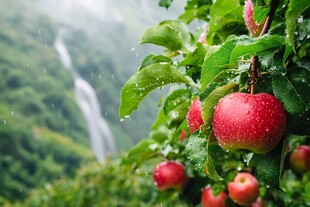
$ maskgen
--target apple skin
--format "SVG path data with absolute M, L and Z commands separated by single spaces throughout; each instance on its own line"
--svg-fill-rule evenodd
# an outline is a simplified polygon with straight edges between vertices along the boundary
M 198 130 L 204 123 L 203 119 L 202 118 L 201 112 L 202 110 L 200 101 L 199 96 L 192 101 L 192 102 L 189 108 L 189 110 L 186 116 L 187 122 L 190 132 L 191 133 L 192 133 Z
M 181 163 L 174 161 L 164 161 L 166 162 L 162 162 L 157 165 L 156 166 L 153 173 L 153 177 L 154 183 L 158 189 L 158 190 L 163 191 L 169 189 L 173 189 L 178 191 L 182 191 L 186 185 L 188 180 L 188 178 L 185 171 L 185 167 Z
M 254 176 L 249 173 L 245 172 L 241 172 L 239 173 L 238 173 L 233 182 L 229 182 L 228 184 L 228 188 L 229 196 L 233 201 L 239 205 L 244 206 L 248 206 L 254 203 L 257 199 L 259 195 L 259 184 L 257 180 Z
M 264 203 L 261 197 L 258 197 L 255 203 L 251 204 L 250 207 L 265 207 Z
M 263 154 L 269 152 L 277 146 L 283 136 L 286 124 L 286 120 L 285 111 L 280 101 L 270 94 L 264 93 L 252 94 L 237 92 L 230 94 L 221 99 L 215 109 L 213 119 L 213 125 L 214 133 L 219 143 L 224 149 L 232 151 L 242 149 L 249 150 L 258 154 Z
M 201 201 L 202 207 L 226 207 L 226 201 L 228 197 L 226 193 L 225 192 L 221 192 L 218 196 L 214 196 L 212 191 L 211 187 L 206 187 L 203 191 Z
M 309 171 L 310 169 L 310 147 L 306 145 L 301 145 L 295 149 L 292 153 L 290 157 L 290 165 L 292 169 L 296 172 L 300 174 L 303 174 Z
M 254 14 L 254 6 L 252 0 L 247 0 L 245 1 L 244 10 L 244 14 L 243 14 L 246 26 L 249 31 L 253 37 L 258 37 L 260 34 L 263 28 L 264 24 L 266 20 L 263 23 L 259 24 L 255 21 L 253 14 Z

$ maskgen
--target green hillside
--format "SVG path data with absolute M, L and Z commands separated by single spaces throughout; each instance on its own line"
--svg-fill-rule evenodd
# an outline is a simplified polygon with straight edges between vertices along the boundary
M 0 196 L 13 200 L 24 198 L 29 189 L 43 185 L 48 181 L 68 175 L 73 175 L 75 171 L 81 164 L 94 159 L 88 147 L 88 134 L 84 120 L 74 99 L 73 86 L 73 81 L 69 72 L 64 69 L 53 46 L 55 36 L 56 26 L 50 19 L 31 4 L 22 0 L 15 1 L 5 0 L 0 2 L 0 22 L 1 26 L 0 35 L 0 72 L 1 76 L 0 87 L 0 181 Z
M 127 150 L 141 139 L 148 136 L 148 130 L 156 114 L 156 103 L 153 98 L 146 99 L 146 104 L 129 118 L 121 122 L 118 115 L 120 90 L 125 82 L 139 66 L 139 55 L 146 54 L 150 46 L 140 47 L 138 44 L 141 33 L 156 19 L 160 18 L 160 14 L 156 14 L 155 18 L 142 18 L 143 14 L 134 9 L 140 2 L 131 2 L 120 6 L 121 10 L 125 12 L 128 18 L 126 24 L 122 22 L 108 21 L 104 23 L 94 18 L 87 19 L 85 14 L 85 24 L 91 25 L 93 29 L 75 27 L 74 23 L 59 21 L 37 4 L 40 0 L 18 0 L 13 2 L 9 0 L 2 0 L 0 4 L 0 22 L 1 26 L 0 35 L 0 133 L 0 199 L 17 200 L 25 198 L 30 189 L 44 186 L 45 184 L 61 177 L 72 176 L 81 165 L 95 160 L 89 148 L 89 143 L 87 126 L 75 100 L 73 79 L 71 73 L 64 68 L 53 45 L 58 29 L 65 27 L 68 32 L 65 42 L 71 56 L 75 69 L 94 87 L 101 105 L 102 115 L 109 123 L 114 135 L 119 151 Z M 115 8 L 119 6 L 113 2 Z M 155 93 L 153 97 L 159 95 Z

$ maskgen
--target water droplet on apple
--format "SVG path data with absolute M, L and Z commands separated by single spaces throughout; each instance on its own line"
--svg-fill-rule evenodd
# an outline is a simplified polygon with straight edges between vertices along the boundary
M 265 131 L 267 132 L 271 129 L 268 128 L 266 128 Z

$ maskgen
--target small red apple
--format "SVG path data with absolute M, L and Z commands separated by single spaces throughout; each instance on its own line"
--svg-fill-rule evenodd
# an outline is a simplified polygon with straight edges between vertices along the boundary
M 254 7 L 252 0 L 246 0 L 244 7 L 244 18 L 247 29 L 248 29 L 252 36 L 257 37 L 259 36 L 263 28 L 264 24 L 266 20 L 263 23 L 259 24 L 255 21 L 253 14 L 254 14 L 254 10 L 253 5 Z
M 185 171 L 185 167 L 181 163 L 174 161 L 165 161 L 167 162 L 162 162 L 157 165 L 154 170 L 153 177 L 154 182 L 157 187 L 160 191 L 163 191 L 169 189 L 173 189 L 179 191 L 183 190 L 186 184 L 187 184 L 188 178 Z
M 264 203 L 261 197 L 258 197 L 255 203 L 251 204 L 250 207 L 265 207 Z
M 206 39 L 207 33 L 207 29 L 206 29 L 200 34 L 199 41 L 199 42 L 203 44 L 207 44 Z
M 187 136 L 187 132 L 183 129 L 182 129 L 180 134 L 179 137 L 179 141 L 182 142 L 185 140 Z
M 303 174 L 309 171 L 310 169 L 310 147 L 306 145 L 302 145 L 298 147 L 292 152 L 292 153 L 290 157 L 290 165 L 293 170 L 298 173 Z
M 283 136 L 286 124 L 285 110 L 279 100 L 267 93 L 252 94 L 236 92 L 228 95 L 221 99 L 215 109 L 213 119 L 213 125 L 214 133 L 219 143 L 224 149 L 231 150 L 236 150 L 243 149 L 252 151 L 261 154 L 269 152 L 277 146 Z
M 259 184 L 257 180 L 254 176 L 249 173 L 245 172 L 241 172 L 239 173 L 238 173 L 233 182 L 229 182 L 228 184 L 228 188 L 229 196 L 233 201 L 239 205 L 246 206 L 248 206 L 254 203 L 257 199 L 259 195 Z
M 201 203 L 202 203 L 202 207 L 226 207 L 226 201 L 228 196 L 227 195 L 225 192 L 221 192 L 219 195 L 215 196 L 214 197 L 213 192 L 211 188 L 212 187 L 207 187 L 203 190 L 202 194 Z
M 192 102 L 189 108 L 189 110 L 186 117 L 188 126 L 191 133 L 192 133 L 199 129 L 204 123 L 201 113 L 202 109 L 201 110 L 201 105 L 199 97 L 196 97 Z

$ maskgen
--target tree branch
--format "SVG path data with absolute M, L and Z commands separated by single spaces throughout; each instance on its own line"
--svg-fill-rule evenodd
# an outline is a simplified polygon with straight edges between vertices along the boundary
M 254 91 L 256 80 L 261 76 L 259 70 L 259 65 L 258 56 L 252 56 L 251 62 L 250 79 L 250 94 L 254 94 Z M 270 11 L 263 28 L 262 31 L 259 36 L 262 36 L 267 33 L 270 28 L 272 22 L 279 2 L 279 0 L 272 0 L 271 3 L 270 7 Z

